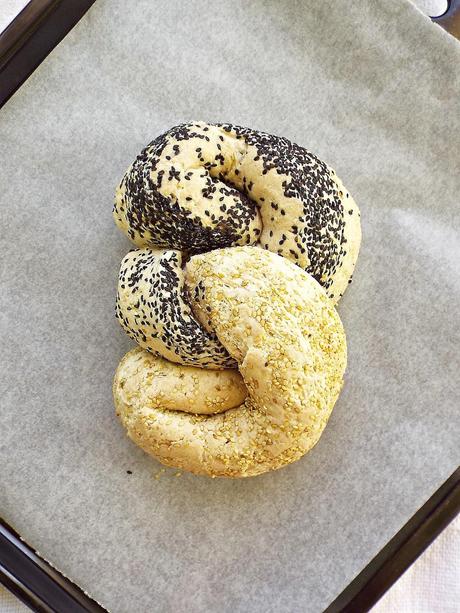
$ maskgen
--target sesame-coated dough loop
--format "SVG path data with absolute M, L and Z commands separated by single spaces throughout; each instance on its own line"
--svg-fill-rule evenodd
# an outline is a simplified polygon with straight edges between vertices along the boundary
M 117 189 L 114 213 L 115 224 L 139 247 L 158 247 L 198 253 L 228 246 L 255 244 L 289 259 L 308 272 L 324 287 L 335 303 L 341 297 L 351 279 L 359 249 L 361 236 L 359 211 L 353 199 L 331 168 L 304 148 L 284 138 L 229 124 L 211 124 L 197 122 L 176 126 L 150 143 L 137 157 L 126 173 Z
M 228 368 L 235 368 L 236 364 L 211 330 L 206 330 L 195 317 L 190 307 L 184 280 L 183 257 L 181 251 L 152 249 L 130 251 L 122 260 L 119 276 L 116 307 L 116 315 L 123 328 L 138 344 L 156 355 L 181 364 L 217 369 Z
M 120 363 L 114 379 L 114 396 L 117 412 L 130 437 L 146 451 L 167 465 L 209 476 L 246 477 L 277 469 L 300 458 L 318 441 L 341 389 L 346 362 L 345 334 L 338 315 L 322 287 L 307 273 L 284 258 L 256 247 L 232 247 L 192 256 L 185 266 L 185 288 L 194 318 L 206 330 L 213 330 L 216 337 L 238 366 L 239 372 L 230 370 L 214 371 L 175 364 L 138 347 L 127 354 Z M 145 248 L 138 254 L 146 259 L 146 267 L 155 266 L 155 260 L 148 262 L 150 250 Z

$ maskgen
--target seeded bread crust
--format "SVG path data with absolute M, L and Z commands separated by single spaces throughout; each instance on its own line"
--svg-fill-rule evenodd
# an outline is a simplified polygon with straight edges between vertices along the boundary
M 211 326 L 220 342 L 238 365 L 239 374 L 233 371 L 211 371 L 169 363 L 166 367 L 165 360 L 137 347 L 122 359 L 115 376 L 113 390 L 117 414 L 133 441 L 166 465 L 209 476 L 246 477 L 277 469 L 299 459 L 316 444 L 325 426 L 341 389 L 346 362 L 346 339 L 340 319 L 325 291 L 310 275 L 284 258 L 258 247 L 232 247 L 193 256 L 185 266 L 185 282 L 189 292 L 191 307 L 198 320 Z M 221 412 L 209 415 L 213 397 Z M 159 372 L 166 378 L 160 385 L 158 380 Z M 180 383 L 182 373 L 188 382 Z M 190 404 L 183 400 L 190 393 Z M 198 383 L 188 385 L 195 377 Z
M 329 296 L 337 303 L 351 280 L 360 245 L 361 233 L 358 207 L 333 170 L 306 149 L 284 138 L 230 124 L 211 124 L 198 122 L 176 126 L 150 143 L 138 156 L 123 178 L 116 192 L 114 219 L 119 228 L 139 247 L 160 247 L 197 253 L 223 247 L 255 244 L 289 259 L 308 272 L 326 289 Z

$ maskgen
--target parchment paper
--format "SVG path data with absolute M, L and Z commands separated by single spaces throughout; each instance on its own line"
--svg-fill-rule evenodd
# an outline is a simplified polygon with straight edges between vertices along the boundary
M 459 308 L 459 192 L 460 51 L 457 43 L 404 0 L 341 2 L 205 2 L 100 0 L 0 112 L 1 256 L 1 511 L 23 536 L 59 568 L 113 612 L 271 612 L 319 611 L 331 602 L 455 468 L 459 460 L 458 378 Z M 120 259 L 131 246 L 111 221 L 114 186 L 143 144 L 172 125 L 194 119 L 229 121 L 283 135 L 311 149 L 336 169 L 362 210 L 363 244 L 354 282 L 338 307 L 348 335 L 349 359 L 345 387 L 321 441 L 305 459 L 281 471 L 249 480 L 210 480 L 168 470 L 158 475 L 161 466 L 129 442 L 113 414 L 111 380 L 119 359 L 132 345 L 114 319 L 114 296 Z

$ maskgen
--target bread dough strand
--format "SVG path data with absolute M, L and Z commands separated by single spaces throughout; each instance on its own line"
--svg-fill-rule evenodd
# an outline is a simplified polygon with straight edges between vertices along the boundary
M 130 437 L 146 451 L 167 465 L 210 476 L 245 477 L 276 469 L 297 460 L 318 441 L 341 389 L 346 362 L 346 341 L 340 318 L 322 287 L 307 273 L 284 258 L 256 247 L 233 247 L 193 256 L 186 266 L 186 281 L 194 313 L 209 322 L 223 346 L 236 361 L 248 395 L 241 405 L 213 415 L 184 412 L 190 409 L 185 398 L 181 409 L 169 410 L 156 393 L 154 387 L 148 387 L 149 398 L 146 402 L 145 377 L 133 378 L 133 371 L 146 373 L 157 358 L 137 349 L 127 354 L 120 363 L 114 379 L 114 396 L 117 412 Z M 171 364 L 173 379 L 179 378 L 183 366 Z M 208 371 L 193 369 L 197 377 L 209 375 Z

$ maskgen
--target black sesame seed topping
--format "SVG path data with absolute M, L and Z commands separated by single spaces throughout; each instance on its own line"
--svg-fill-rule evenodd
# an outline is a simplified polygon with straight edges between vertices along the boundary
M 199 124 L 185 124 L 173 128 L 150 143 L 139 155 L 121 182 L 122 197 L 115 207 L 115 216 L 127 227 L 126 233 L 133 241 L 145 240 L 146 246 L 185 250 L 190 254 L 238 244 L 255 244 L 261 232 L 255 223 L 258 214 L 257 207 L 261 207 L 267 221 L 264 191 L 263 178 L 246 177 L 242 169 L 232 168 L 236 178 L 231 182 L 226 173 L 226 155 L 222 152 L 223 132 L 228 134 L 228 144 L 234 139 L 244 142 L 262 174 L 282 175 L 280 202 L 270 202 L 269 211 L 274 213 L 269 218 L 274 227 L 264 228 L 280 247 L 277 251 L 302 265 L 307 260 L 306 270 L 327 288 L 332 284 L 332 277 L 340 267 L 347 248 L 343 204 L 335 181 L 327 165 L 305 149 L 283 138 L 228 124 L 207 125 Z M 117 315 L 125 327 L 148 326 L 150 316 L 146 296 L 140 295 L 121 311 L 117 305 Z M 172 274 L 162 262 L 161 271 L 151 279 L 152 300 L 163 291 L 166 278 L 170 279 Z M 180 163 L 171 164 L 171 150 L 177 157 L 183 148 L 192 146 L 197 164 L 190 169 Z M 183 203 L 194 203 L 188 184 L 192 177 L 198 182 L 201 195 L 206 203 L 205 209 Z M 152 339 L 169 343 L 175 331 L 161 333 L 137 331 L 136 340 Z M 137 285 L 136 276 L 127 275 L 120 287 L 134 292 Z M 299 217 L 292 226 L 286 226 L 286 221 L 292 223 L 290 216 L 299 203 L 301 207 Z M 282 228 L 291 227 L 286 235 L 276 227 L 284 216 Z M 138 275 L 145 274 L 150 265 L 143 261 L 144 270 L 138 270 Z M 156 313 L 159 320 L 166 321 L 164 311 Z M 227 355 L 220 345 L 216 355 Z M 289 248 L 281 248 L 287 240 L 289 234 Z M 248 198 L 257 193 L 256 202 Z M 353 215 L 353 209 L 347 209 L 348 214 Z M 178 356 L 185 350 L 181 345 Z M 180 188 L 184 190 L 179 202 Z M 210 143 L 203 150 L 203 142 Z M 294 202 L 290 208 L 289 198 Z

